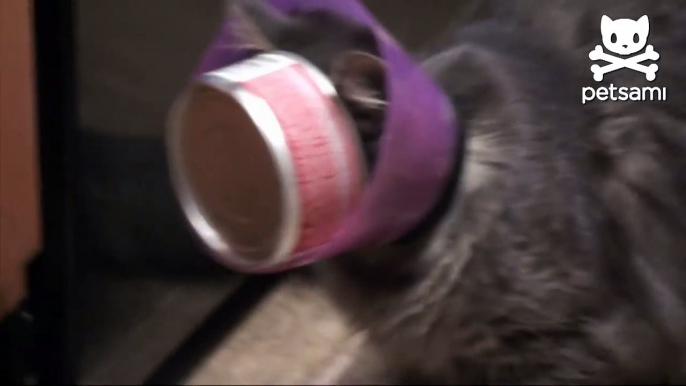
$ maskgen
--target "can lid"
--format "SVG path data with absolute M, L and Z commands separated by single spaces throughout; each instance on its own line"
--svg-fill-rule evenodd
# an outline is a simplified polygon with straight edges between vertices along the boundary
M 297 204 L 287 193 L 284 181 L 292 172 L 282 170 L 285 166 L 274 153 L 275 147 L 255 124 L 255 117 L 250 115 L 245 106 L 251 104 L 238 99 L 251 97 L 245 90 L 234 89 L 229 93 L 211 84 L 198 82 L 192 85 L 176 122 L 177 127 L 172 146 L 175 154 L 173 158 L 177 190 L 181 191 L 182 205 L 197 232 L 215 252 L 224 251 L 248 263 L 282 259 L 289 251 L 295 241 L 297 227 L 292 226 L 297 216 Z M 263 111 L 260 118 L 263 122 L 266 117 Z M 276 128 L 271 134 L 279 134 Z

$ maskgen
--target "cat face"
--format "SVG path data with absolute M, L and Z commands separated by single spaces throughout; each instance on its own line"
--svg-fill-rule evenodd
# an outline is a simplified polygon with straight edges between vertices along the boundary
M 288 15 L 281 12 L 262 0 L 234 0 L 231 9 L 236 24 L 234 28 L 240 37 L 243 46 L 254 52 L 278 50 L 286 51 L 300 55 L 327 74 L 334 84 L 342 101 L 355 123 L 363 143 L 369 166 L 373 165 L 376 158 L 378 143 L 382 130 L 386 107 L 385 76 L 386 71 L 384 61 L 379 57 L 375 38 L 369 30 L 362 26 L 333 14 L 322 11 Z
M 631 19 L 621 19 L 613 20 L 607 16 L 603 16 L 601 22 L 601 29 L 604 46 L 609 50 L 617 54 L 624 55 L 628 55 L 633 54 L 643 49 L 646 44 L 649 31 L 649 22 L 648 17 L 644 15 L 636 21 Z

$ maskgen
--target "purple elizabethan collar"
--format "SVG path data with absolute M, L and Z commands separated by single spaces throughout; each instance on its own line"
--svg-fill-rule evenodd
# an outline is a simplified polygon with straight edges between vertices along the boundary
M 386 88 L 388 99 L 386 119 L 373 176 L 367 185 L 358 207 L 346 219 L 341 230 L 326 244 L 295 256 L 283 265 L 257 268 L 236 267 L 235 263 L 219 257 L 222 262 L 238 270 L 265 273 L 286 270 L 368 245 L 394 241 L 417 226 L 437 202 L 452 170 L 457 141 L 456 118 L 449 100 L 442 91 L 405 52 L 364 6 L 356 0 L 263 0 L 286 14 L 319 10 L 328 11 L 350 19 L 370 28 L 376 38 L 380 54 L 387 66 Z M 215 40 L 205 53 L 194 76 L 230 65 L 247 57 L 247 52 L 230 48 L 236 46 L 231 20 L 228 20 Z

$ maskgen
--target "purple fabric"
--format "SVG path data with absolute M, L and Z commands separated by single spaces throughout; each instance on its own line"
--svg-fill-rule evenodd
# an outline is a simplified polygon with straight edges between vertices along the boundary
M 378 159 L 372 179 L 368 184 L 358 207 L 349 215 L 342 228 L 329 243 L 293 257 L 286 263 L 276 266 L 244 267 L 238 266 L 227 256 L 217 256 L 221 262 L 236 270 L 263 273 L 279 271 L 299 266 L 365 246 L 393 241 L 412 229 L 422 220 L 436 203 L 447 181 L 455 159 L 457 130 L 456 119 L 450 102 L 439 87 L 433 82 L 358 0 L 265 0 L 286 14 L 316 10 L 327 10 L 351 19 L 369 27 L 375 34 L 381 55 L 387 64 L 388 72 L 387 80 L 388 110 L 383 134 L 380 140 Z M 227 20 L 218 36 L 203 56 L 194 76 L 226 66 L 244 58 L 246 53 L 228 49 L 234 41 L 231 20 Z

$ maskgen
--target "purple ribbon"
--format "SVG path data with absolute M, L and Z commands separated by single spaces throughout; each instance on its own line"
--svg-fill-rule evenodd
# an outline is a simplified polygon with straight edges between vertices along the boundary
M 363 5 L 356 0 L 263 0 L 286 14 L 319 10 L 325 10 L 353 20 L 368 27 L 376 38 L 380 54 L 386 63 L 388 72 L 386 85 L 388 100 L 387 114 L 374 172 L 357 207 L 345 220 L 341 230 L 326 244 L 300 254 L 281 265 L 255 268 L 238 266 L 226 256 L 218 256 L 220 261 L 237 270 L 264 273 L 282 271 L 362 247 L 394 241 L 418 225 L 437 202 L 449 178 L 456 155 L 457 135 L 456 118 L 449 100 L 438 86 L 422 70 Z M 227 20 L 218 36 L 204 54 L 194 76 L 230 65 L 245 58 L 248 52 L 229 48 L 235 41 L 231 20 Z

